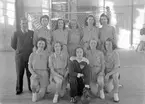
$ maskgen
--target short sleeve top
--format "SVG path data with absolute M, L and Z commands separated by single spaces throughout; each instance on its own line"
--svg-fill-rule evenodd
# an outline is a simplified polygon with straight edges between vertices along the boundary
M 111 69 L 118 68 L 120 67 L 120 61 L 118 52 L 115 50 L 110 54 L 108 56 L 106 53 L 105 58 L 105 64 L 106 70 L 109 72 L 113 70 Z
M 102 58 L 104 62 L 104 56 L 102 52 L 98 50 L 95 51 L 95 53 L 92 53 L 92 51 L 90 49 L 87 53 L 87 57 L 90 63 L 91 68 L 92 67 L 96 66 L 94 67 L 101 67 L 102 65 L 100 64 L 102 64 L 101 62 Z
M 83 42 L 88 42 L 92 39 L 98 40 L 99 32 L 99 28 L 95 27 L 94 27 L 91 29 L 90 29 L 87 27 L 86 26 L 83 30 L 83 39 L 82 37 Z
M 66 30 L 66 29 L 61 31 L 58 29 L 54 31 L 53 31 L 52 35 L 53 33 L 53 39 L 54 43 L 56 41 L 62 42 L 60 43 L 67 45 L 68 37 L 68 30 Z
M 34 52 L 32 53 L 31 54 L 29 58 L 29 62 L 27 62 L 33 66 L 31 67 L 35 70 L 36 69 L 48 69 L 48 64 L 49 54 L 48 56 L 47 52 L 38 53 Z

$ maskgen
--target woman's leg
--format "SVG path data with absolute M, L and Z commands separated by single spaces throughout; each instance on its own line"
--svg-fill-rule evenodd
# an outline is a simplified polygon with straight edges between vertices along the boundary
M 47 88 L 49 81 L 48 83 L 49 79 L 48 81 L 49 76 L 48 78 L 48 72 L 46 71 L 42 71 L 40 79 L 40 89 L 38 93 L 37 94 L 37 100 L 42 99 L 45 95 Z
M 100 97 L 101 99 L 105 99 L 104 90 L 104 76 L 102 75 L 98 75 L 97 82 L 99 86 L 100 92 Z
M 118 92 L 119 86 L 119 73 L 118 72 L 114 74 L 113 75 L 113 79 L 114 91 L 114 101 L 119 101 L 118 93 L 119 91 Z
M 32 95 L 32 101 L 35 102 L 37 101 L 37 93 L 39 90 L 39 86 L 40 88 L 39 83 L 39 82 L 38 78 L 37 78 L 32 75 L 30 79 L 31 79 L 31 83 Z
M 77 78 L 77 86 L 78 84 L 77 89 L 77 94 L 78 96 L 82 96 L 83 95 L 83 91 L 84 87 L 85 87 L 84 82 L 82 78 Z
M 58 101 L 59 94 L 62 86 L 62 80 L 58 77 L 55 76 L 53 77 L 56 83 L 56 91 L 53 99 L 53 103 L 57 103 Z

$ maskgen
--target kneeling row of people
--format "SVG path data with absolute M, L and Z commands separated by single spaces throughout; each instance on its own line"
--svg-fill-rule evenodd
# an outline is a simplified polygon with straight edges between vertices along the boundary
M 96 90 L 98 86 L 100 97 L 101 99 L 105 99 L 104 90 L 104 85 L 105 87 L 106 85 L 105 90 L 109 92 L 110 88 L 110 83 L 112 83 L 114 87 L 110 90 L 114 89 L 114 101 L 118 102 L 119 100 L 118 94 L 119 80 L 119 75 L 118 70 L 120 65 L 119 60 L 119 56 L 116 50 L 115 49 L 113 42 L 111 39 L 107 39 L 104 45 L 105 49 L 106 50 L 104 54 L 99 50 L 96 49 L 97 44 L 97 40 L 91 40 L 90 43 L 90 49 L 84 53 L 84 49 L 80 46 L 78 46 L 75 50 L 75 55 L 70 57 L 68 61 L 68 54 L 66 53 L 62 50 L 62 46 L 60 42 L 56 42 L 53 46 L 53 53 L 49 54 L 45 51 L 46 47 L 47 47 L 46 40 L 43 38 L 39 38 L 36 43 L 36 51 L 32 53 L 31 54 L 29 58 L 29 69 L 32 74 L 31 79 L 32 97 L 32 101 L 35 102 L 44 97 L 47 90 L 47 86 L 49 85 L 51 79 L 55 82 L 56 86 L 55 95 L 54 93 L 53 103 L 57 103 L 59 97 L 63 97 L 65 93 L 66 89 L 67 81 L 69 80 L 70 86 L 70 90 L 71 102 L 74 102 L 73 103 L 77 101 L 76 97 L 78 96 L 82 96 L 83 92 L 83 90 L 85 87 L 89 89 L 93 92 L 96 92 L 93 94 L 97 94 L 97 92 L 92 90 Z M 69 78 L 68 77 L 69 74 Z

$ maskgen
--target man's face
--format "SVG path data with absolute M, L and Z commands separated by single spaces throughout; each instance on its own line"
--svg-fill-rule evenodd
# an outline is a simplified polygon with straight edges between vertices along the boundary
M 21 20 L 20 27 L 21 25 L 21 29 L 25 30 L 28 29 L 28 21 L 26 20 Z

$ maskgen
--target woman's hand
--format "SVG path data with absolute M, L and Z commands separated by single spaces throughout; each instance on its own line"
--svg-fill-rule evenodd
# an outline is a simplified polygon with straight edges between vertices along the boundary
M 77 75 L 78 78 L 85 76 L 83 74 L 79 73 Z
M 110 76 L 110 74 L 107 74 L 105 77 L 105 81 L 108 81 Z

